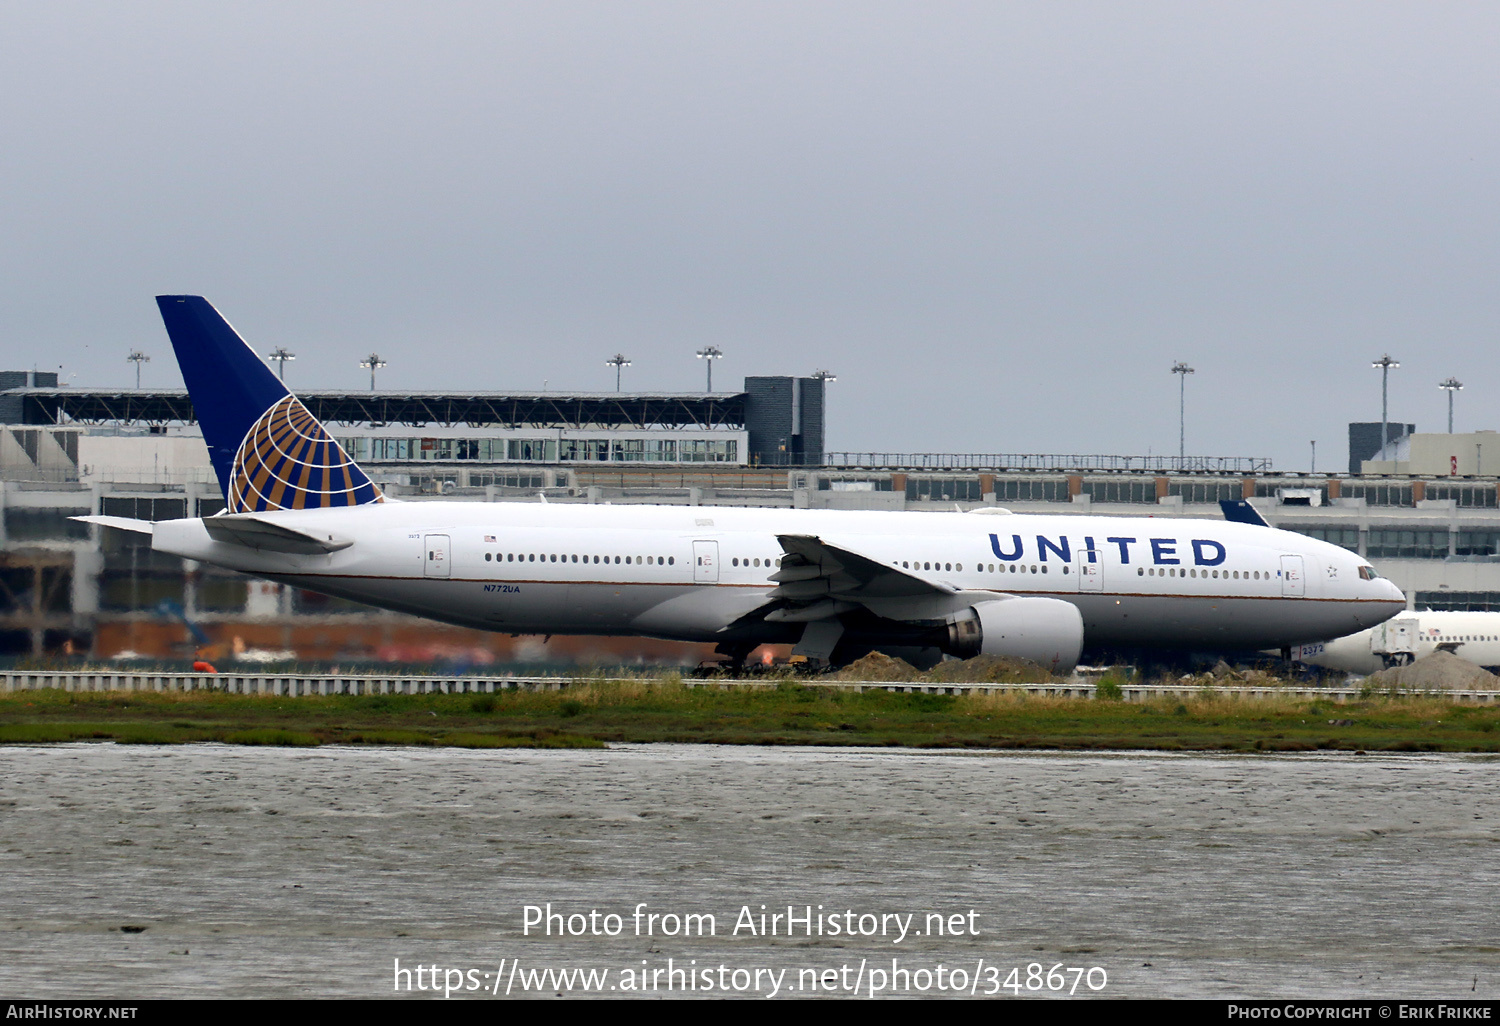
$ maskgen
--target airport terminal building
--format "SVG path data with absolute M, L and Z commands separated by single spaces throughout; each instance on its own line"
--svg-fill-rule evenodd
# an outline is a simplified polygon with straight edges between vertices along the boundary
M 707 394 L 607 393 L 300 392 L 303 402 L 390 495 L 406 500 L 594 502 L 936 511 L 998 505 L 1021 512 L 1118 514 L 1220 518 L 1220 500 L 1247 498 L 1276 526 L 1323 539 L 1366 556 L 1420 608 L 1500 610 L 1500 434 L 1420 435 L 1408 430 L 1379 453 L 1379 425 L 1351 425 L 1351 464 L 1357 471 L 1327 474 L 1278 473 L 1263 459 L 1002 454 L 850 453 L 825 451 L 825 380 L 815 377 L 747 377 L 742 391 Z M 61 389 L 54 375 L 8 371 L 0 382 L 0 656 L 45 656 L 65 652 L 108 658 L 128 651 L 161 658 L 190 647 L 191 636 L 316 659 L 366 659 L 422 649 L 417 639 L 448 628 L 153 553 L 146 537 L 76 523 L 71 515 L 104 514 L 155 520 L 212 515 L 224 505 L 185 391 Z M 454 641 L 462 649 L 488 646 L 506 657 L 535 642 L 482 636 Z M 605 655 L 670 661 L 670 645 L 631 641 L 632 652 Z

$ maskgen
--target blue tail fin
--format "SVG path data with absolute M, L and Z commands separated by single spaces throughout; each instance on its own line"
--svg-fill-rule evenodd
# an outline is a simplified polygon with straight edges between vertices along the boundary
M 1270 525 L 1259 511 L 1246 500 L 1220 500 L 1221 509 L 1226 520 L 1233 522 L 1249 524 L 1257 526 L 1269 527 Z
M 382 501 L 382 495 L 368 477 L 205 299 L 195 296 L 157 296 L 157 300 L 230 513 L 356 505 Z

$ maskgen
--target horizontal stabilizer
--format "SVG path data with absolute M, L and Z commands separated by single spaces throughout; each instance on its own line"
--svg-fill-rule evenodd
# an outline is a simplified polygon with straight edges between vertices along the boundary
M 261 550 L 294 554 L 325 554 L 348 548 L 353 541 L 322 532 L 314 533 L 292 529 L 251 515 L 231 514 L 205 518 L 202 522 L 207 533 L 216 541 Z
M 1245 499 L 1238 500 L 1220 500 L 1220 506 L 1227 521 L 1266 527 L 1271 526 L 1257 509 Z
M 71 520 L 140 533 L 149 535 L 154 533 L 153 522 L 117 516 L 73 516 Z

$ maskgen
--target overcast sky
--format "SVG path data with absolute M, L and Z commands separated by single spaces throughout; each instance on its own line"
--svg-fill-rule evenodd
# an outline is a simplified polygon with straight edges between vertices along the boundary
M 1272 456 L 1281 470 L 1307 469 L 1311 438 L 1323 469 L 1345 464 L 1347 421 L 1380 419 L 1378 356 L 1392 353 L 1391 418 L 1442 431 L 1447 409 L 1437 381 L 1458 375 L 1457 429 L 1500 428 L 1500 217 L 1500 6 L 1492 3 L 999 3 L 648 3 L 30 3 L 0 2 L 0 367 L 57 369 L 76 385 L 133 382 L 129 349 L 151 353 L 145 384 L 181 386 L 152 297 L 165 292 L 205 294 L 259 351 L 291 347 L 293 388 L 367 388 L 359 358 L 378 350 L 389 388 L 612 389 L 611 354 L 626 354 L 626 389 L 701 390 L 704 344 L 724 349 L 714 384 L 736 388 L 745 374 L 833 372 L 828 448 L 909 452 L 1176 453 L 1178 360 L 1186 360 L 1189 453 Z

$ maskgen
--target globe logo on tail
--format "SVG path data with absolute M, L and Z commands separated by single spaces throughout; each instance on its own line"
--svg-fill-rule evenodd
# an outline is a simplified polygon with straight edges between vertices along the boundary
M 228 511 L 235 513 L 350 506 L 384 501 L 381 492 L 296 397 L 288 393 L 263 413 L 246 435 L 235 456 L 228 498 Z

